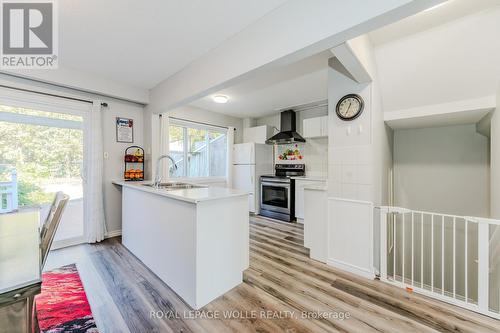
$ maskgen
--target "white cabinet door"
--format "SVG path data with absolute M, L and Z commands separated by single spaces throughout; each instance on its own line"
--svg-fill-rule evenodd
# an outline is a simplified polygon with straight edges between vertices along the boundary
M 322 117 L 309 118 L 303 120 L 303 133 L 302 133 L 305 138 L 315 138 L 328 136 L 328 116 L 324 116 Z
M 296 218 L 304 219 L 304 182 L 300 181 L 299 183 L 297 180 L 295 190 L 295 214 Z
M 272 127 L 267 125 L 262 125 L 264 126 L 258 126 L 254 127 L 246 128 L 243 129 L 243 142 L 250 142 L 264 144 L 267 139 L 273 135 L 273 129 Z
M 249 128 L 244 128 L 243 131 L 243 142 L 256 142 L 258 135 L 259 129 L 256 127 L 253 127 Z
M 327 237 L 328 233 L 327 220 L 327 191 L 313 190 L 304 190 L 304 246 L 310 249 L 310 258 L 326 263 L 327 259 Z
M 309 118 L 303 120 L 303 133 L 302 133 L 305 138 L 311 138 L 316 137 L 320 135 L 320 131 L 321 125 L 319 119 L 320 118 Z
M 298 179 L 296 180 L 295 181 L 295 214 L 296 218 L 303 219 L 304 219 L 305 204 L 304 191 L 305 193 L 304 188 L 305 186 L 314 185 L 319 185 L 320 183 L 324 183 L 324 181 L 320 180 L 302 180 Z

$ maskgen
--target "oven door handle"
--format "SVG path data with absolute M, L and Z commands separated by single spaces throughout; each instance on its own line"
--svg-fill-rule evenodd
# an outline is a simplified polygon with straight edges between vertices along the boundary
M 261 178 L 261 182 L 264 183 L 282 183 L 289 184 L 291 183 L 290 180 L 283 180 L 275 179 L 265 178 Z
M 282 182 L 261 182 L 261 185 L 264 186 L 270 186 L 279 187 L 288 188 L 290 187 L 290 183 Z

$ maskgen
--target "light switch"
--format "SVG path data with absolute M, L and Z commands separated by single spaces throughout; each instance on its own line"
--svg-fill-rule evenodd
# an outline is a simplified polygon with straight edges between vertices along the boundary
M 351 128 L 349 125 L 346 129 L 346 134 L 349 136 L 351 133 Z
M 103 157 L 105 158 L 103 159 L 108 159 L 109 157 L 109 156 L 108 152 L 104 152 Z
M 358 128 L 358 130 L 359 134 L 363 133 L 363 126 L 360 124 Z

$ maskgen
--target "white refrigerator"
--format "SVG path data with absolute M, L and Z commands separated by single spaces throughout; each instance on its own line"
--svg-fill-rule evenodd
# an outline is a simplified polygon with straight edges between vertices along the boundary
M 252 213 L 259 213 L 260 195 L 260 176 L 265 175 L 274 174 L 273 165 L 273 149 L 272 145 L 252 143 L 233 144 L 233 179 L 232 188 L 238 189 L 249 192 L 249 211 Z

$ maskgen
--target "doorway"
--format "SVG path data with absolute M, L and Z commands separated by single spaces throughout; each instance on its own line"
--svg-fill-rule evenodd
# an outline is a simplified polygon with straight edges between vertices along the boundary
M 41 225 L 45 220 L 56 192 L 61 191 L 69 195 L 70 199 L 54 239 L 53 248 L 72 245 L 84 242 L 85 238 L 84 207 L 85 194 L 86 146 L 88 105 L 83 105 L 76 107 L 70 105 L 66 107 L 58 101 L 38 103 L 31 103 L 0 100 L 0 182 L 10 185 L 10 195 L 3 198 L 0 213 L 12 213 L 18 211 L 39 210 Z

